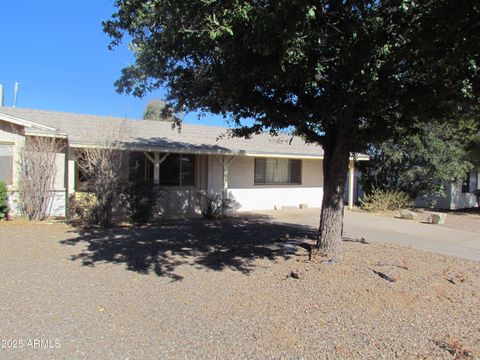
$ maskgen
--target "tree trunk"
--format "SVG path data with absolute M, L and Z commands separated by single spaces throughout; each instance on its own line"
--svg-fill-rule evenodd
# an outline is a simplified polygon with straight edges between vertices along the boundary
M 322 207 L 317 242 L 317 248 L 321 251 L 329 255 L 335 256 L 339 250 L 342 239 L 343 225 L 344 192 L 349 160 L 349 151 L 346 137 L 342 134 L 338 132 L 328 137 L 324 145 L 323 176 L 324 174 L 324 192 L 322 202 Z

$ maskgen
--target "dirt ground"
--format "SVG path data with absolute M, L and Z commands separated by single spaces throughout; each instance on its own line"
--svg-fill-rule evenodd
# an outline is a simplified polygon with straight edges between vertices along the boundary
M 0 342 L 0 358 L 88 358 L 281 358 L 376 359 L 380 358 L 429 359 L 476 358 L 480 353 L 480 263 L 398 246 L 373 243 L 343 242 L 338 263 L 328 263 L 319 258 L 312 262 L 303 248 L 292 245 L 292 240 L 312 237 L 311 228 L 274 223 L 265 217 L 240 217 L 219 222 L 191 221 L 172 221 L 146 227 L 118 227 L 106 230 L 78 229 L 62 224 L 0 224 Z M 35 345 L 34 339 L 44 340 Z

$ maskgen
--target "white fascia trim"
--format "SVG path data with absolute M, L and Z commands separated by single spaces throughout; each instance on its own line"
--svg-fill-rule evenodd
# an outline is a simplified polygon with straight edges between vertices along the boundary
M 288 154 L 268 153 L 255 153 L 249 152 L 244 154 L 245 156 L 252 157 L 258 157 L 279 158 L 300 159 L 322 159 L 325 157 L 322 155 L 310 155 L 292 154 Z
M 242 155 L 253 157 L 271 157 L 280 158 L 301 159 L 324 159 L 324 155 L 314 155 L 290 154 L 258 153 L 254 153 L 248 152 L 250 153 L 245 153 Z M 353 156 L 352 154 L 349 158 L 349 160 L 363 161 L 367 161 L 371 159 L 368 155 L 359 155 Z
M 30 121 L 13 116 L 5 114 L 0 112 L 0 120 L 2 120 L 16 124 L 22 126 L 29 128 L 34 127 L 36 127 L 52 131 L 56 131 L 56 129 L 45 125 Z

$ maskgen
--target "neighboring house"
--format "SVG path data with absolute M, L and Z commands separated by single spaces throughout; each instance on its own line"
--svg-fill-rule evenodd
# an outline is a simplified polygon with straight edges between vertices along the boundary
M 480 191 L 480 170 L 474 170 L 466 174 L 465 181 L 461 184 L 457 184 L 447 183 L 445 186 L 445 197 L 428 196 L 417 199 L 415 205 L 418 207 L 427 207 L 432 205 L 437 208 L 453 210 L 460 209 L 477 207 L 480 206 L 478 203 L 477 191 Z
M 184 124 L 181 129 L 173 129 L 171 123 L 145 120 L 130 120 L 108 117 L 4 107 L 0 107 L 0 180 L 7 180 L 14 201 L 16 197 L 16 187 L 18 180 L 18 157 L 25 138 L 31 136 L 46 136 L 64 139 L 67 144 L 66 151 L 57 154 L 56 184 L 52 190 L 55 194 L 51 215 L 66 216 L 66 203 L 68 196 L 82 190 L 82 177 L 76 164 L 76 158 L 84 148 L 101 146 L 106 143 L 106 138 L 121 127 L 127 127 L 127 135 L 122 143 L 121 151 L 128 151 L 131 165 L 135 166 L 138 176 L 152 180 L 163 188 L 167 195 L 162 199 L 164 212 L 170 214 L 195 212 L 194 194 L 198 191 L 220 193 L 226 190 L 231 194 L 241 210 L 260 210 L 300 206 L 321 207 L 323 193 L 323 151 L 320 146 L 307 144 L 300 138 L 282 134 L 274 138 L 268 134 L 255 135 L 248 139 L 228 137 L 227 128 L 200 125 Z M 354 176 L 349 176 L 347 201 L 351 207 L 354 201 Z M 350 161 L 349 175 L 353 175 L 355 170 L 353 157 Z M 368 160 L 366 155 L 357 155 L 355 161 Z M 129 171 L 126 164 L 125 172 Z

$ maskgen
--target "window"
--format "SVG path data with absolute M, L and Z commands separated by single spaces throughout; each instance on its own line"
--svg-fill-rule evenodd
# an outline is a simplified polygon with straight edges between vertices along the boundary
M 480 174 L 477 172 L 472 172 L 470 175 L 470 192 L 472 192 L 472 193 L 479 189 L 480 189 L 479 184 L 479 176 Z
M 462 193 L 472 193 L 476 190 L 478 189 L 478 173 L 474 172 L 469 172 L 471 173 L 467 173 L 465 178 L 462 184 Z
M 272 158 L 255 158 L 255 167 L 254 184 L 301 184 L 301 160 Z
M 472 193 L 476 191 L 479 187 L 479 174 L 475 172 L 469 172 L 471 173 L 467 173 L 466 177 L 463 182 L 462 185 L 462 193 Z
M 173 154 L 169 154 L 160 165 L 160 186 L 195 186 L 195 155 Z
M 0 181 L 4 181 L 7 185 L 11 185 L 13 182 L 13 145 L 9 144 L 0 144 Z
M 129 176 L 131 181 L 138 179 L 149 180 L 153 181 L 154 177 L 154 166 L 152 162 L 147 157 L 143 152 L 131 152 L 129 155 Z M 153 159 L 153 153 L 150 153 L 150 155 Z

